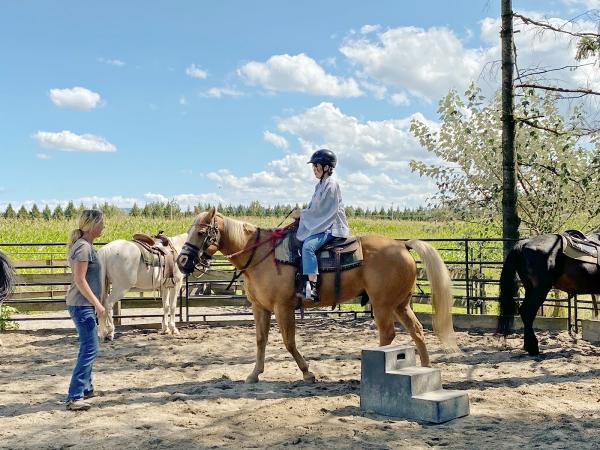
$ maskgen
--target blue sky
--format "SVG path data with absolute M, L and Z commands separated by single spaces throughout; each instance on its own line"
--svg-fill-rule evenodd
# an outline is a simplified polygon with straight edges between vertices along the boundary
M 424 204 L 436 189 L 432 182 L 411 173 L 407 166 L 411 159 L 431 159 L 431 155 L 420 147 L 408 129 L 413 116 L 436 126 L 437 100 L 451 88 L 461 91 L 475 79 L 491 94 L 498 86 L 494 76 L 481 76 L 487 64 L 498 59 L 498 31 L 499 1 L 439 0 L 417 2 L 344 0 L 340 1 L 174 1 L 1 1 L 0 8 L 0 154 L 2 158 L 0 185 L 0 207 L 39 204 L 109 202 L 124 207 L 156 200 L 176 200 L 184 207 L 202 202 L 247 203 L 255 199 L 267 204 L 304 202 L 310 198 L 315 179 L 305 162 L 312 151 L 328 146 L 339 155 L 338 175 L 347 205 L 413 207 Z M 599 5 L 597 0 L 514 1 L 514 8 L 537 17 L 560 21 Z M 558 64 L 572 57 L 572 46 L 553 37 L 534 44 L 524 38 L 520 54 L 524 61 L 533 62 L 540 56 Z

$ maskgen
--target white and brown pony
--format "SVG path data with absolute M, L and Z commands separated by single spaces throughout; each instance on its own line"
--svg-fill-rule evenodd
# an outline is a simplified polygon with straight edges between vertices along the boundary
M 127 240 L 115 240 L 101 247 L 98 252 L 101 264 L 104 283 L 101 301 L 106 309 L 105 320 L 101 321 L 99 328 L 99 338 L 113 340 L 115 330 L 112 312 L 114 303 L 120 300 L 132 288 L 148 291 L 160 290 L 160 294 L 162 299 L 163 313 L 161 333 L 179 334 L 176 324 L 176 315 L 177 297 L 184 278 L 176 264 L 173 270 L 173 279 L 166 278 L 164 268 L 157 266 L 147 266 L 143 259 L 140 248 L 132 242 Z M 174 250 L 176 258 L 187 238 L 187 234 L 182 234 L 169 239 Z M 111 287 L 109 294 L 109 283 Z
M 364 293 L 369 296 L 379 334 L 379 345 L 389 345 L 395 336 L 394 321 L 398 319 L 412 337 L 417 347 L 422 365 L 429 366 L 430 362 L 426 347 L 423 328 L 409 305 L 416 281 L 417 267 L 408 249 L 414 249 L 423 262 L 431 284 L 434 330 L 442 343 L 447 347 L 456 348 L 451 312 L 453 301 L 451 293 L 451 281 L 446 266 L 435 249 L 423 241 L 411 240 L 403 242 L 376 235 L 362 236 L 363 265 L 341 273 L 340 295 L 336 302 L 334 282 L 335 273 L 323 273 L 319 295 L 321 306 L 331 306 L 354 298 Z M 264 369 L 265 353 L 272 312 L 274 312 L 286 349 L 292 354 L 306 381 L 315 381 L 315 375 L 309 371 L 308 364 L 296 348 L 295 335 L 295 309 L 297 302 L 295 292 L 295 268 L 291 266 L 276 265 L 271 254 L 273 230 L 267 230 L 223 216 L 213 208 L 196 216 L 189 231 L 188 238 L 177 261 L 182 272 L 189 275 L 197 264 L 208 265 L 210 257 L 218 251 L 227 256 L 235 267 L 243 271 L 246 294 L 251 303 L 256 327 L 257 350 L 256 365 L 245 382 L 257 382 Z M 265 246 L 256 244 L 265 241 Z

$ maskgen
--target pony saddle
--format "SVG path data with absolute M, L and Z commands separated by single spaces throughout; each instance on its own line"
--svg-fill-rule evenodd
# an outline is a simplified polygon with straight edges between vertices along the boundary
M 568 230 L 559 236 L 561 236 L 563 247 L 562 249 L 565 256 L 584 262 L 600 265 L 600 241 L 592 236 L 586 236 L 578 230 Z
M 175 253 L 167 237 L 161 229 L 155 236 L 151 236 L 141 233 L 134 234 L 132 242 L 137 245 L 141 252 L 141 257 L 147 267 L 158 267 L 162 269 L 164 280 L 172 280 L 174 276 Z
M 359 237 L 354 236 L 346 238 L 335 238 L 324 245 L 317 252 L 318 267 L 320 272 L 333 272 L 347 270 L 360 266 L 363 260 L 362 245 Z M 296 238 L 296 230 L 292 229 L 279 240 L 275 244 L 275 260 L 280 263 L 295 266 L 300 268 L 302 261 L 301 252 L 303 243 Z

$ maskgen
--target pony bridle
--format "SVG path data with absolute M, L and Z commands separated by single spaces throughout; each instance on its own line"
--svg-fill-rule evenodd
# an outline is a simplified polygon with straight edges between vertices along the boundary
M 185 274 L 189 276 L 196 268 L 204 272 L 208 270 L 210 266 L 213 254 L 219 249 L 220 233 L 218 226 L 213 218 L 209 224 L 204 223 L 194 224 L 194 231 L 200 238 L 202 242 L 199 247 L 187 241 L 184 245 L 177 259 L 177 263 L 180 269 Z M 214 250 L 209 248 L 214 247 Z

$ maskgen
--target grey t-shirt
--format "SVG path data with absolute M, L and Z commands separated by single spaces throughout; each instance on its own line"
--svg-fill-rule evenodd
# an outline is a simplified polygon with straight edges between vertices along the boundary
M 88 266 L 85 277 L 93 293 L 100 299 L 102 286 L 100 261 L 96 250 L 91 243 L 83 239 L 79 239 L 73 245 L 69 253 L 69 266 L 73 269 L 75 261 L 88 261 Z M 73 281 L 69 287 L 65 298 L 67 306 L 93 306 L 81 293 Z

